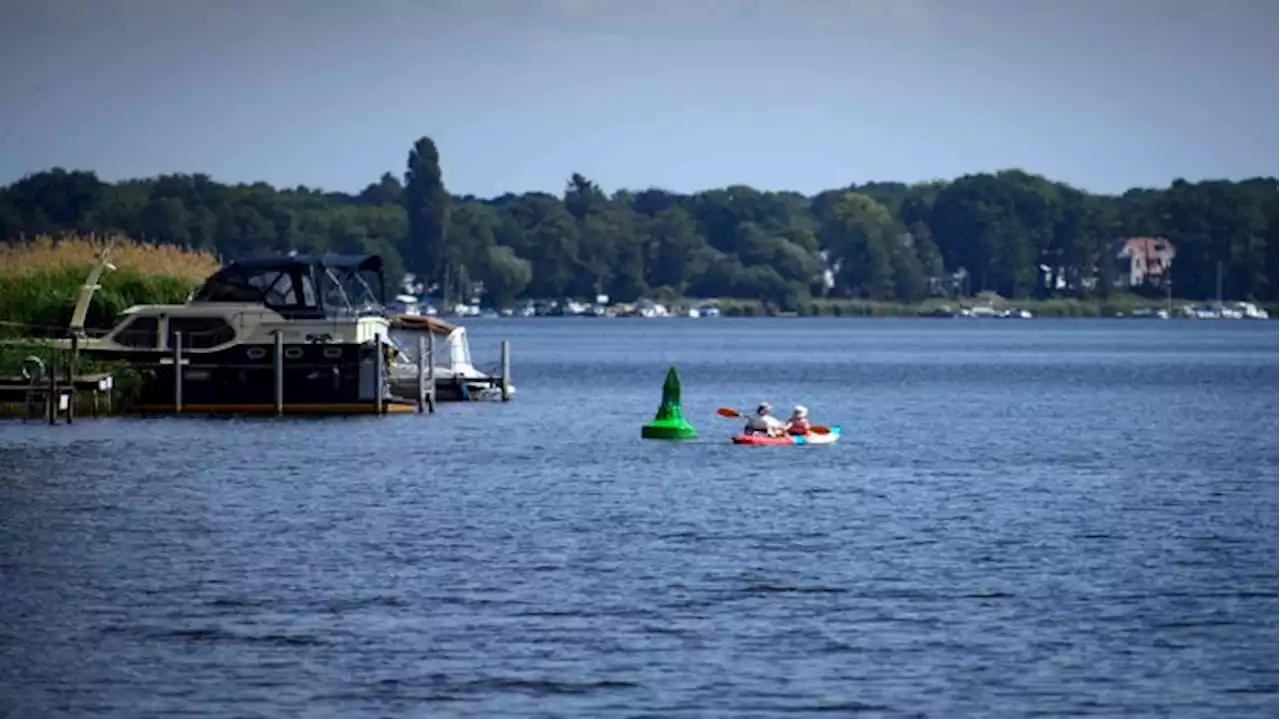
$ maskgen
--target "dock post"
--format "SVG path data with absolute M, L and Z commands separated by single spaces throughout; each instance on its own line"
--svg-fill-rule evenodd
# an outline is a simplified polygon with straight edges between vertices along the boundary
M 67 364 L 67 380 L 71 393 L 66 416 L 66 421 L 68 425 L 74 422 L 75 416 L 77 395 L 75 381 L 77 370 L 79 350 L 79 338 L 77 334 L 72 334 L 70 355 Z
M 385 366 L 386 357 L 382 341 L 381 335 L 375 333 L 374 338 L 375 351 L 374 356 L 374 366 L 375 370 L 374 379 L 374 411 L 377 416 L 383 414 L 384 403 L 383 402 L 383 387 L 385 374 L 384 370 Z
M 435 334 L 429 330 L 426 337 L 427 353 L 426 365 L 427 379 L 427 408 L 429 413 L 434 414 L 436 410 L 436 385 L 435 368 L 436 364 L 435 359 Z
M 276 329 L 274 335 L 274 398 L 276 414 L 280 418 L 284 413 L 284 352 L 283 331 Z
M 417 340 L 417 409 L 420 414 L 426 410 L 426 366 L 428 363 L 426 356 L 426 337 L 419 336 Z
M 51 357 L 48 375 L 46 404 L 47 406 L 47 420 L 49 425 L 55 425 L 58 411 L 57 402 L 57 352 L 55 349 Z
M 183 411 L 183 405 L 182 332 L 176 330 L 173 334 L 173 356 L 174 378 L 174 410 L 175 414 L 181 414 Z
M 501 399 L 505 402 L 510 401 L 510 342 L 504 339 L 501 344 Z

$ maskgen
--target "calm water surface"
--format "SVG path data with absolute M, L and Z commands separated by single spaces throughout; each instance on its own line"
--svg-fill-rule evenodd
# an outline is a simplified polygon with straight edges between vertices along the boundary
M 518 397 L 510 404 L 447 405 L 437 416 L 320 420 L 106 420 L 61 427 L 0 423 L 0 717 L 110 717 L 779 716 L 799 711 L 883 717 L 1051 716 L 1274 717 L 1277 704 L 1277 332 L 1275 322 L 796 320 L 543 320 L 473 322 L 473 352 L 496 362 L 498 340 L 511 338 Z M 847 434 L 827 447 L 734 447 L 726 439 L 739 424 L 714 416 L 716 406 L 748 408 L 763 398 L 782 408 L 802 401 L 816 422 L 840 423 Z M 667 365 L 681 369 L 686 412 L 703 436 L 678 444 L 639 440 L 639 426 L 653 415 Z

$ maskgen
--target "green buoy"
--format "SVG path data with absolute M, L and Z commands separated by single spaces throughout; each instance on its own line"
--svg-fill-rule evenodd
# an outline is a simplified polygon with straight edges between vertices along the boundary
M 685 439 L 694 437 L 696 432 L 693 426 L 682 417 L 680 394 L 680 384 L 675 367 L 670 367 L 663 386 L 662 401 L 654 419 L 642 427 L 641 437 L 648 439 Z

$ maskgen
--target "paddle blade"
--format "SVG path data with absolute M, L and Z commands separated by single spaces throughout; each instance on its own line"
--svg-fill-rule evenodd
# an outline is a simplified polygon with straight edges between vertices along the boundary
M 831 432 L 830 428 L 826 426 L 816 425 L 818 426 L 811 426 L 808 431 L 810 433 L 823 435 L 830 434 Z
M 741 413 L 735 410 L 727 408 L 720 408 L 716 410 L 718 415 L 729 418 L 738 418 L 742 417 Z

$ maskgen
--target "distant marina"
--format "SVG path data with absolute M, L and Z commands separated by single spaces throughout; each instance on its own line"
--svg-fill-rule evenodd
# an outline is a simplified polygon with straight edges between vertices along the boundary
M 662 318 L 678 317 L 693 318 L 715 318 L 723 314 L 712 300 L 696 304 L 668 304 L 644 299 L 634 302 L 612 303 L 606 298 L 599 298 L 594 302 L 586 302 L 572 299 L 524 301 L 515 307 L 496 310 L 476 302 L 447 305 L 443 312 L 428 300 L 422 300 L 410 295 L 400 295 L 390 306 L 394 311 L 411 316 L 418 315 L 463 318 L 493 319 L 503 317 L 529 318 L 534 317 L 576 317 L 609 318 L 623 317 Z
M 1165 308 L 1142 308 L 1126 312 L 1116 312 L 1109 316 L 1116 318 L 1177 319 L 1270 319 L 1269 313 L 1255 304 L 1248 302 L 1232 302 L 1199 305 L 1184 304 L 1171 311 Z M 980 305 L 952 310 L 949 306 L 945 305 L 936 310 L 928 312 L 922 312 L 920 316 L 935 317 L 991 318 L 1004 319 L 1031 319 L 1036 316 L 1029 310 L 1015 307 L 999 309 L 991 305 Z
M 706 300 L 667 303 L 645 299 L 634 302 L 611 302 L 603 296 L 592 302 L 570 299 L 525 301 L 513 308 L 495 309 L 476 302 L 448 304 L 442 309 L 430 300 L 402 294 L 389 306 L 393 311 L 408 316 L 420 316 L 481 319 L 559 317 L 608 318 L 713 318 L 743 315 L 754 316 L 795 317 L 828 313 L 789 312 L 764 308 L 763 312 L 740 312 L 745 304 L 737 300 Z M 1272 314 L 1252 301 L 1168 304 L 1163 307 L 1142 307 L 1088 316 L 1112 318 L 1225 320 L 1272 319 Z M 847 316 L 882 316 L 936 318 L 1003 319 L 1026 319 L 1080 316 L 1075 314 L 1037 313 L 1031 308 L 1040 303 L 1029 303 L 1025 306 L 976 298 L 973 302 L 948 303 L 904 313 L 847 313 Z M 732 309 L 721 308 L 722 303 L 732 305 Z

